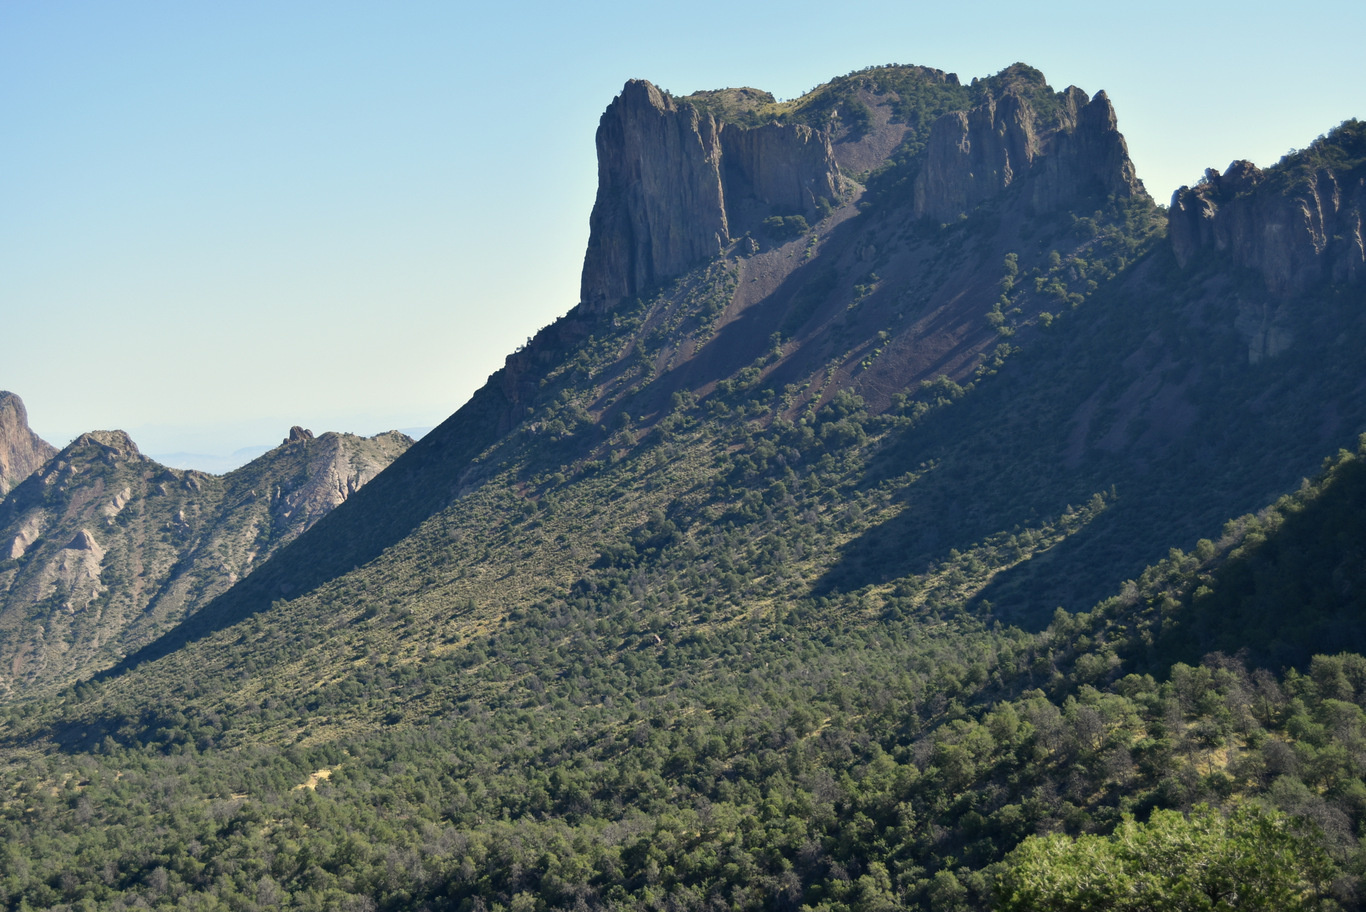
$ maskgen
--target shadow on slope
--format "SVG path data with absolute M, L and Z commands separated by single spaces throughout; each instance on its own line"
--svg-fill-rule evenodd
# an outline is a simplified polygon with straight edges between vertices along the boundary
M 1217 278 L 1189 284 L 1196 291 L 1179 293 L 1166 248 L 1151 256 L 1117 288 L 1053 324 L 1042 339 L 953 405 L 939 409 L 888 446 L 869 469 L 868 484 L 928 466 L 923 477 L 903 490 L 904 511 L 846 546 L 839 560 L 816 586 L 816 594 L 850 590 L 923 572 L 954 549 L 966 550 L 994 534 L 1028 529 L 1100 494 L 1109 502 L 1099 518 L 1056 546 L 997 574 L 973 601 L 973 607 L 1025 628 L 1041 630 L 1056 607 L 1085 610 L 1175 546 L 1190 548 L 1198 537 L 1214 534 L 1226 519 L 1259 509 L 1316 471 L 1323 454 L 1351 441 L 1366 425 L 1366 383 L 1356 353 L 1366 338 L 1366 324 L 1349 294 L 1330 290 L 1296 303 L 1295 344 L 1277 356 L 1252 363 L 1247 338 L 1234 325 L 1251 294 L 1249 287 Z
M 1180 614 L 1164 624 L 1152 651 L 1165 668 L 1178 661 L 1192 663 L 1213 651 L 1245 655 L 1250 662 L 1275 669 L 1291 666 L 1306 669 L 1314 654 L 1366 653 L 1366 502 L 1366 443 L 1364 439 L 1355 456 L 1335 466 L 1321 488 L 1308 498 L 1286 498 L 1256 524 L 1203 589 L 1197 587 Z

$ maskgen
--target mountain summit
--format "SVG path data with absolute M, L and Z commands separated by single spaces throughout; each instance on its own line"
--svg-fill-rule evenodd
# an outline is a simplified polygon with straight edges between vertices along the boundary
M 842 174 L 843 161 L 857 161 L 865 173 L 889 166 L 895 153 L 925 143 L 925 156 L 914 179 L 913 217 L 951 221 L 1014 185 L 1024 185 L 1029 204 L 1036 210 L 1062 209 L 1084 195 L 1096 198 L 1143 196 L 1112 108 L 1104 92 L 1091 99 L 1076 86 L 1056 95 L 1034 69 L 1018 64 L 975 91 L 964 92 L 954 75 L 915 67 L 869 71 L 857 85 L 829 85 L 794 103 L 779 106 L 769 94 L 750 89 L 706 92 L 676 100 L 644 80 L 631 80 L 604 113 L 597 134 L 599 180 L 582 280 L 581 305 L 600 312 L 625 297 L 637 296 L 721 253 L 736 239 L 814 223 L 861 188 Z
M 145 457 L 127 433 L 119 430 L 86 432 L 47 460 L 0 503 L 0 699 L 16 699 L 100 670 L 177 623 L 228 588 L 358 490 L 413 442 L 396 431 L 367 438 L 330 433 L 317 437 L 296 427 L 280 446 L 226 476 L 171 469 Z
M 591 312 L 606 309 L 624 297 L 638 295 L 720 253 L 735 238 L 758 228 L 764 218 L 776 215 L 814 220 L 819 209 L 841 199 L 846 185 L 835 161 L 828 132 L 799 124 L 771 123 L 749 127 L 727 122 L 685 101 L 680 103 L 644 80 L 632 80 L 609 106 L 598 129 L 599 188 L 590 223 L 590 238 L 583 273 L 581 301 Z

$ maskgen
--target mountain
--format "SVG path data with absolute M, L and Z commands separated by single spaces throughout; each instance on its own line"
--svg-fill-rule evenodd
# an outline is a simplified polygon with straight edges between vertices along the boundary
M 9 391 L 0 391 L 0 496 L 4 495 L 17 484 L 40 467 L 57 452 L 55 448 L 37 436 L 28 426 L 27 413 L 21 398 Z
M 397 431 L 368 438 L 330 433 L 317 437 L 297 427 L 280 446 L 238 470 L 221 477 L 167 468 L 143 456 L 128 435 L 120 431 L 87 432 L 51 458 L 0 502 L 0 632 L 0 695 L 9 698 L 96 672 L 177 623 L 237 581 L 351 495 L 411 445 L 411 440 Z
M 1017 66 L 966 88 L 951 74 L 915 67 L 881 69 L 836 81 L 777 111 L 795 127 L 824 124 L 815 141 L 840 161 L 862 163 L 867 187 L 852 183 L 816 228 L 794 234 L 781 206 L 756 200 L 750 182 L 732 178 L 723 198 L 720 159 L 703 167 L 711 192 L 705 213 L 689 210 L 692 191 L 663 188 L 679 226 L 696 219 L 731 226 L 736 206 L 748 213 L 748 235 L 710 235 L 712 257 L 681 276 L 671 273 L 705 252 L 696 239 L 678 247 L 681 228 L 650 214 L 671 209 L 650 196 L 622 198 L 621 189 L 688 167 L 673 158 L 677 148 L 700 148 L 705 136 L 776 132 L 773 124 L 749 128 L 717 119 L 720 114 L 753 121 L 751 106 L 771 96 L 753 90 L 731 91 L 741 102 L 722 104 L 714 93 L 681 105 L 643 82 L 631 82 L 603 116 L 598 139 L 604 149 L 579 308 L 541 332 L 442 426 L 433 431 L 359 500 L 368 506 L 342 514 L 217 609 L 229 618 L 368 562 L 486 477 L 480 452 L 502 440 L 519 447 L 531 437 L 546 461 L 569 467 L 608 453 L 593 427 L 614 432 L 629 424 L 635 438 L 672 423 L 680 401 L 747 402 L 749 389 L 768 398 L 761 406 L 789 422 L 816 411 L 843 390 L 863 398 L 873 413 L 913 409 L 926 381 L 966 382 L 1012 350 L 1014 333 L 1030 334 L 1058 308 L 1072 308 L 1159 236 L 1162 216 L 1134 178 L 1108 99 L 1074 90 L 1055 94 L 1035 69 Z M 1015 100 L 1023 133 L 1004 142 L 1023 149 L 1013 161 L 1002 147 L 999 197 L 976 209 L 973 224 L 907 218 L 917 178 L 939 135 L 955 134 L 961 124 L 955 109 L 993 110 L 995 95 Z M 1095 147 L 1115 171 L 1103 181 L 1091 173 L 1100 165 L 1080 162 L 1075 149 Z M 977 179 L 971 157 L 939 168 L 967 185 Z M 868 112 L 865 126 L 846 126 L 839 111 L 856 103 Z M 1060 206 L 1065 198 L 1090 213 L 1079 228 Z M 644 298 L 629 298 L 647 282 L 667 281 Z M 1001 293 L 1007 275 L 1028 276 L 1008 294 Z M 804 163 L 786 177 L 797 184 L 810 178 Z M 652 264 L 637 280 L 625 263 Z M 750 194 L 736 204 L 737 185 Z
M 840 77 L 789 103 L 750 87 L 675 98 L 640 80 L 628 83 L 599 124 L 599 183 L 578 306 L 514 353 L 465 406 L 256 570 L 116 665 L 61 691 L 16 702 L 0 715 L 0 822 L 9 904 L 399 909 L 706 908 L 1078 908 L 1123 886 L 1160 908 L 1253 881 L 1282 908 L 1361 908 L 1366 820 L 1366 660 L 1358 649 L 1366 322 L 1360 251 L 1361 125 L 1350 121 L 1254 179 L 1216 175 L 1158 208 L 1137 179 L 1107 96 L 1051 89 L 1038 71 L 1018 65 L 970 83 L 924 67 L 877 67 Z M 1172 863 L 1133 875 L 1125 845 Z M 1099 882 L 1086 858 L 1113 860 L 1114 883 Z

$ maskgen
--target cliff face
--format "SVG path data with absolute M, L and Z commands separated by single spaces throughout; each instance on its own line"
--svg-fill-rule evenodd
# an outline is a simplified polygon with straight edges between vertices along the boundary
M 590 239 L 585 261 L 581 301 L 598 311 L 716 253 L 729 237 L 723 204 L 719 164 L 721 152 L 716 122 L 689 105 L 680 106 L 649 82 L 629 81 L 601 118 L 596 140 L 599 164 L 599 191 L 590 219 Z
M 838 199 L 842 184 L 827 134 L 805 126 L 773 124 L 750 128 L 725 123 L 687 103 L 680 103 L 645 80 L 631 80 L 603 114 L 597 134 L 600 188 L 590 219 L 590 236 L 582 278 L 581 301 L 589 312 L 603 312 L 625 297 L 635 296 L 719 253 L 723 246 L 770 214 L 814 214 L 818 198 Z
M 1234 161 L 1224 174 L 1210 168 L 1203 183 L 1175 191 L 1170 209 L 1170 235 L 1174 253 L 1183 269 L 1205 252 L 1224 252 L 1239 266 L 1258 272 L 1272 294 L 1300 293 L 1321 282 L 1360 283 L 1366 279 L 1366 248 L 1363 244 L 1363 213 L 1366 209 L 1366 165 L 1304 169 L 1295 174 L 1262 171 L 1248 161 Z
M 190 613 L 241 578 L 355 492 L 409 447 L 413 441 L 395 431 L 369 438 L 329 433 L 317 437 L 297 427 L 282 445 L 225 477 L 168 468 L 145 457 L 123 431 L 94 431 L 79 437 L 0 501 L 0 698 L 18 689 L 57 683 L 100 669 Z
M 632 80 L 606 110 L 598 129 L 599 189 L 592 215 L 580 297 L 586 313 L 603 313 L 624 298 L 638 296 L 719 253 L 733 239 L 755 230 L 770 216 L 801 215 L 811 220 L 847 195 L 849 184 L 840 174 L 829 131 L 806 124 L 773 122 L 748 126 L 718 118 L 730 112 L 758 120 L 754 107 L 773 106 L 772 96 L 749 89 L 697 94 L 698 105 L 672 98 L 646 81 Z M 1005 82 L 981 88 L 975 108 L 949 112 L 933 122 L 913 190 L 912 217 L 950 221 L 1013 186 L 1024 185 L 1024 201 L 1038 212 L 1056 211 L 1083 197 L 1130 197 L 1143 193 L 1105 92 L 1092 99 L 1075 87 L 1055 95 L 1035 71 L 1015 66 Z M 915 120 L 880 118 L 860 99 L 870 125 L 902 137 Z M 888 146 L 875 161 L 860 160 L 871 172 L 896 151 Z
M 829 202 L 838 201 L 842 188 L 828 133 L 799 124 L 786 125 L 772 123 L 749 129 L 726 123 L 721 129 L 724 170 L 724 200 L 731 212 L 730 222 L 733 234 L 740 235 L 754 227 L 758 219 L 772 212 L 786 215 L 799 214 L 812 218 L 818 210 L 817 201 L 823 197 Z M 741 204 L 748 200 L 759 203 L 762 208 L 748 219 L 737 219 Z
M 57 452 L 55 448 L 36 435 L 28 426 L 26 410 L 20 397 L 8 391 L 0 391 L 0 497 L 39 468 Z
M 1040 212 L 1060 209 L 1083 194 L 1128 197 L 1143 193 L 1107 95 L 1100 91 L 1093 100 L 1077 87 L 1070 87 L 1061 95 L 1061 109 L 1050 117 L 1040 116 L 1026 98 L 1012 89 L 997 98 L 990 97 L 970 111 L 946 114 L 933 124 L 923 167 L 914 184 L 913 216 L 949 221 L 1016 184 L 1027 184 L 1030 201 Z

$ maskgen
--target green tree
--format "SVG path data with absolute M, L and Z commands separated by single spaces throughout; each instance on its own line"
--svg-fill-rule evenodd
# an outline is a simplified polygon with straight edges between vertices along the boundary
M 1202 804 L 1187 816 L 1175 811 L 1156 810 L 1145 825 L 1126 817 L 1109 837 L 1086 835 L 1074 839 L 1058 834 L 1028 838 L 1009 855 L 997 885 L 1001 910 L 1076 912 L 1103 909 L 1113 912 L 1151 912 L 1155 910 L 1307 910 L 1323 908 L 1323 892 L 1332 867 L 1324 851 L 1310 838 L 1296 830 L 1287 816 L 1250 805 L 1240 807 L 1227 817 Z

